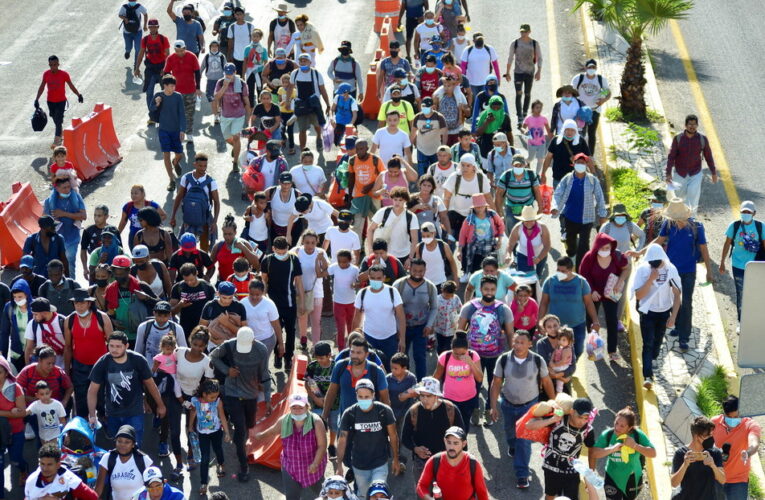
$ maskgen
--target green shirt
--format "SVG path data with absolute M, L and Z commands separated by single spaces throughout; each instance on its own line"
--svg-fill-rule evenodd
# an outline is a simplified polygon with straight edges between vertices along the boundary
M 606 475 L 610 477 L 622 492 L 626 492 L 626 486 L 630 476 L 635 475 L 635 484 L 640 484 L 643 470 L 643 464 L 641 460 L 642 455 L 637 452 L 629 455 L 629 462 L 622 462 L 621 449 L 608 456 L 606 467 Z M 607 448 L 614 445 L 618 442 L 618 436 L 611 428 L 603 431 L 596 441 L 594 447 L 601 448 Z M 639 445 L 654 448 L 646 435 L 640 429 L 636 428 L 629 434 Z

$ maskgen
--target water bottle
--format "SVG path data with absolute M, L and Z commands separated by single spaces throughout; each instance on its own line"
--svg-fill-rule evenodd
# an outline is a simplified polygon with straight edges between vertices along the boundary
M 189 434 L 189 446 L 191 447 L 192 451 L 193 458 L 196 463 L 201 463 L 201 452 L 199 442 L 199 437 L 197 431 L 190 431 Z
M 201 111 L 201 105 L 202 101 L 200 96 L 197 96 L 195 100 L 195 111 Z
M 603 488 L 604 484 L 604 480 L 596 472 L 589 468 L 585 462 L 579 459 L 575 459 L 572 461 L 572 465 L 576 472 L 583 476 L 588 483 L 597 489 Z
M 442 492 L 440 488 L 437 483 L 437 482 L 434 481 L 432 487 L 432 498 L 437 499 L 443 498 L 442 497 Z

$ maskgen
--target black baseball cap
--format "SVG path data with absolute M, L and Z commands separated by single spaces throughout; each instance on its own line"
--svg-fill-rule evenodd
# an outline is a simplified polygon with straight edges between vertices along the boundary
M 330 343 L 326 341 L 321 341 L 316 343 L 314 347 L 314 356 L 330 356 L 332 351 Z
M 157 302 L 153 309 L 154 312 L 165 313 L 171 313 L 172 309 L 171 305 L 166 301 L 160 301 L 158 302 Z
M 585 398 L 578 398 L 573 402 L 572 409 L 580 415 L 585 415 L 590 413 L 593 409 L 593 404 L 589 399 Z

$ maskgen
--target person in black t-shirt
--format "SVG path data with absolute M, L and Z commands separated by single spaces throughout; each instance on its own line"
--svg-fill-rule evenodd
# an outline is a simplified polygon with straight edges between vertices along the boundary
M 106 223 L 109 215 L 109 209 L 107 205 L 100 204 L 96 206 L 94 210 L 94 223 L 83 230 L 80 245 L 80 258 L 82 265 L 85 279 L 89 280 L 88 258 L 91 253 L 101 245 L 101 236 L 102 232 L 107 231 L 113 233 L 118 246 L 122 248 L 122 243 L 120 234 L 117 228 Z
M 693 421 L 690 428 L 692 438 L 690 443 L 677 449 L 674 454 L 672 467 L 671 484 L 673 488 L 680 486 L 680 490 L 672 496 L 672 500 L 713 500 L 719 498 L 718 493 L 725 482 L 725 473 L 723 469 L 723 458 L 722 451 L 714 446 L 714 439 L 712 435 L 715 425 L 711 420 L 703 416 L 698 416 Z
M 275 238 L 272 245 L 273 253 L 267 255 L 261 262 L 261 276 L 267 288 L 267 294 L 275 304 L 277 308 L 281 324 L 286 334 L 286 347 L 284 355 L 284 367 L 286 372 L 291 369 L 293 353 L 295 346 L 295 326 L 298 310 L 302 308 L 302 303 L 304 296 L 304 290 L 302 280 L 302 269 L 299 259 L 295 255 L 288 252 L 289 246 L 285 237 L 281 236 Z M 278 354 L 275 358 L 275 368 L 281 368 L 282 361 Z M 301 337 L 301 347 L 307 347 L 307 337 Z
M 260 103 L 256 105 L 251 116 L 250 124 L 258 130 L 264 131 L 268 130 L 271 134 L 271 139 L 276 140 L 281 140 L 281 114 L 278 106 L 272 102 L 272 94 L 270 90 L 265 89 L 260 92 Z
M 219 345 L 224 341 L 235 337 L 238 331 L 241 326 L 246 326 L 246 311 L 243 305 L 233 297 L 236 292 L 236 288 L 231 282 L 225 281 L 221 281 L 218 285 L 218 297 L 206 303 L 202 311 L 199 325 L 208 326 L 213 343 Z
M 172 281 L 178 283 L 181 279 L 178 272 L 183 264 L 188 263 L 192 263 L 196 266 L 198 276 L 203 276 L 205 280 L 209 280 L 212 276 L 215 270 L 214 264 L 209 254 L 205 251 L 198 248 L 196 237 L 190 233 L 184 233 L 179 240 L 180 248 L 170 257 L 168 268 Z
M 579 153 L 583 153 L 588 156 L 592 155 L 585 140 L 580 137 L 576 124 L 573 120 L 568 120 L 564 123 L 562 134 L 555 136 L 550 142 L 548 148 L 548 152 L 544 160 L 543 167 L 540 179 L 540 184 L 546 184 L 546 173 L 552 164 L 553 178 L 553 187 L 556 187 L 559 181 L 568 173 L 573 171 L 573 157 Z
M 172 289 L 170 303 L 172 307 L 172 314 L 180 314 L 180 323 L 185 332 L 190 332 L 199 324 L 205 304 L 214 298 L 215 294 L 214 288 L 206 281 L 198 278 L 196 265 L 190 263 L 186 263 L 181 266 L 179 273 L 182 280 L 174 285 Z

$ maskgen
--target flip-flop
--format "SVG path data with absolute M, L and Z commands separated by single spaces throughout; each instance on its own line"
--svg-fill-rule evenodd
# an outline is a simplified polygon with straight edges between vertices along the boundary
M 223 467 L 224 466 L 219 465 L 217 466 L 216 467 L 216 473 L 218 478 L 224 478 L 226 475 L 226 473 Z

